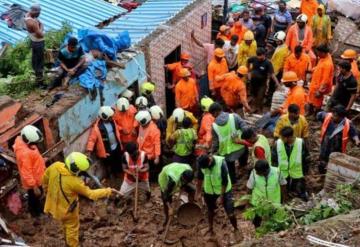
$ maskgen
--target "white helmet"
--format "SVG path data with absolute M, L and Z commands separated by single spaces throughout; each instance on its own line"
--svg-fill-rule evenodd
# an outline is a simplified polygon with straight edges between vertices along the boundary
M 141 106 L 146 107 L 148 106 L 148 102 L 147 98 L 143 96 L 139 96 L 137 99 L 136 97 L 135 104 L 137 107 Z
M 148 124 L 151 120 L 151 116 L 149 112 L 150 111 L 144 110 L 142 110 L 138 112 L 135 116 L 136 121 L 140 123 L 140 125 L 144 126 L 144 125 Z
M 286 33 L 283 31 L 279 31 L 275 33 L 274 38 L 281 41 L 284 41 L 286 37 Z
M 24 142 L 28 144 L 31 143 L 37 143 L 42 141 L 43 139 L 43 135 L 40 131 L 39 129 L 32 125 L 26 125 L 21 131 L 21 136 Z
M 107 120 L 114 115 L 114 110 L 109 106 L 102 106 L 102 108 L 101 106 L 98 114 L 101 119 L 106 120 Z
M 135 93 L 127 89 L 119 95 L 121 96 L 119 97 L 123 97 L 128 99 L 129 101 L 133 96 L 134 94 Z
M 183 121 L 185 117 L 185 111 L 181 108 L 177 108 L 173 111 L 172 116 L 174 117 L 175 121 L 175 122 L 179 123 Z
M 121 97 L 121 98 L 117 100 L 116 105 L 117 109 L 122 112 L 124 112 L 128 110 L 130 105 L 128 99 L 124 97 Z
M 159 120 L 163 115 L 164 117 L 164 114 L 162 110 L 158 105 L 155 105 L 151 107 L 150 110 L 151 115 L 154 120 Z
M 303 14 L 301 14 L 297 16 L 296 21 L 299 22 L 305 22 L 306 23 L 308 19 L 307 15 Z

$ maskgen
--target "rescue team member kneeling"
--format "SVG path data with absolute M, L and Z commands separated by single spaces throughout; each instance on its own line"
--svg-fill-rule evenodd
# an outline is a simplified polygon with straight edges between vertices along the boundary
M 210 234 L 214 234 L 213 229 L 213 221 L 215 213 L 216 205 L 217 200 L 220 198 L 220 201 L 223 205 L 226 212 L 235 231 L 235 237 L 238 242 L 240 237 L 240 233 L 237 226 L 237 222 L 236 218 L 234 214 L 234 204 L 232 190 L 232 186 L 226 162 L 224 157 L 219 156 L 205 155 L 201 155 L 198 159 L 197 190 L 196 197 L 197 201 L 200 201 L 201 193 L 201 188 L 203 187 L 204 194 L 204 198 L 208 208 L 209 230 Z
M 195 187 L 191 183 L 194 177 L 192 169 L 189 164 L 179 163 L 171 163 L 171 164 L 164 166 L 158 178 L 158 182 L 160 187 L 164 208 L 165 218 L 164 226 L 166 225 L 169 219 L 169 215 L 171 216 L 175 213 L 171 205 L 172 201 L 172 196 L 177 192 L 179 192 L 179 190 L 183 190 L 188 193 L 189 201 L 194 201 Z
M 86 186 L 83 181 L 79 176 L 85 175 L 91 164 L 87 156 L 78 152 L 73 152 L 65 159 L 65 163 L 60 162 L 56 162 L 46 169 L 43 179 L 43 188 L 46 194 L 46 198 L 44 212 L 51 214 L 53 218 L 60 221 L 64 229 L 66 245 L 72 247 L 79 247 L 79 227 L 80 223 L 79 214 L 79 194 L 93 200 L 97 200 L 105 197 L 109 197 L 116 190 L 109 188 L 99 189 L 93 190 Z

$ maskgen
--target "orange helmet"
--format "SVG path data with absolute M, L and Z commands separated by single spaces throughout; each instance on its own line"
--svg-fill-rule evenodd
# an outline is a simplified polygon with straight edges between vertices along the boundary
M 242 74 L 240 75 L 244 75 L 248 74 L 248 68 L 245 66 L 241 66 L 237 69 L 237 73 Z
M 188 77 L 192 74 L 191 73 L 188 69 L 184 68 L 179 71 L 179 76 L 182 77 Z
M 225 25 L 221 25 L 223 26 L 220 26 L 220 30 L 219 28 L 220 32 L 224 32 L 229 29 L 231 28 Z
M 221 58 L 225 57 L 225 53 L 221 48 L 217 48 L 216 50 L 215 48 L 214 55 L 215 56 Z
M 286 73 L 285 71 L 281 80 L 281 82 L 295 82 L 299 80 L 297 74 L 295 72 L 291 71 L 287 71 Z
M 190 55 L 187 53 L 181 53 L 180 59 L 183 60 L 190 60 Z
M 357 55 L 357 52 L 355 50 L 351 49 L 346 49 L 341 56 L 341 58 L 346 59 L 356 59 Z

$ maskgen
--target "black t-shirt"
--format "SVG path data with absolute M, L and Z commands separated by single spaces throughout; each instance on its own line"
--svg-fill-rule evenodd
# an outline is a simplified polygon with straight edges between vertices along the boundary
M 252 71 L 251 73 L 252 81 L 254 81 L 258 80 L 263 81 L 267 79 L 268 77 L 269 76 L 274 73 L 274 71 L 272 63 L 267 59 L 263 60 L 265 61 L 261 61 L 255 56 L 248 59 L 248 63 Z
M 335 89 L 331 100 L 332 100 L 334 104 L 340 104 L 344 106 L 345 107 L 347 107 L 350 100 L 351 96 L 357 92 L 357 82 L 354 76 L 352 75 L 346 79 L 343 75 L 339 75 L 337 79 L 337 84 Z
M 70 53 L 67 48 L 67 47 L 62 48 L 59 53 L 58 58 L 66 67 L 70 69 L 74 67 L 78 64 L 80 60 L 84 55 L 83 48 L 80 46 L 79 45 L 75 51 Z

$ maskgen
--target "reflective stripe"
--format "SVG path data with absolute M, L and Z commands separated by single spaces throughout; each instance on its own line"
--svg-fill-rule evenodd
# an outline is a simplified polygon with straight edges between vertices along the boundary
M 219 195 L 221 194 L 222 186 L 222 182 L 221 169 L 224 159 L 224 157 L 218 156 L 213 156 L 215 160 L 215 164 L 214 165 L 211 169 L 207 168 L 208 169 L 201 169 L 201 171 L 204 175 L 203 188 L 205 193 L 208 194 L 215 195 Z M 231 190 L 232 186 L 229 174 L 228 174 L 227 178 L 228 182 L 226 187 L 225 192 L 229 192 Z
M 302 152 L 303 140 L 300 138 L 296 138 L 294 144 L 294 146 L 291 152 L 290 157 L 288 157 L 285 147 L 285 145 L 281 139 L 277 139 L 276 146 L 278 158 L 278 162 L 280 171 L 284 178 L 290 177 L 295 179 L 304 177 L 303 176 L 302 165 Z
M 267 177 L 257 175 L 255 170 L 251 171 L 254 179 L 254 187 L 252 191 L 252 195 L 251 202 L 252 205 L 257 206 L 260 201 L 265 199 L 277 204 L 281 204 L 281 190 L 279 181 L 280 179 L 280 173 L 278 168 L 274 167 L 270 167 L 270 171 Z

